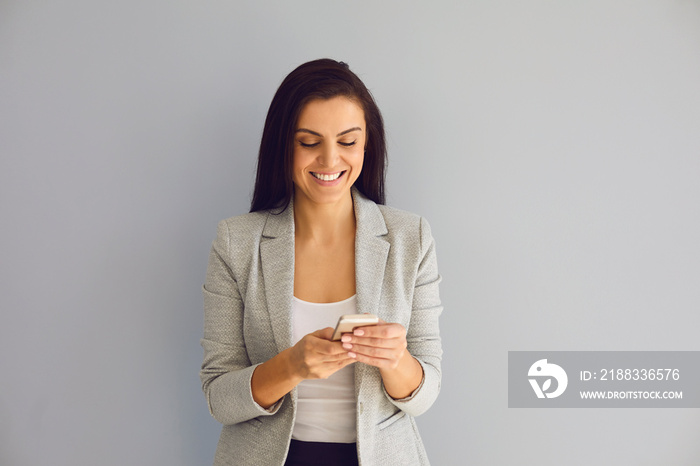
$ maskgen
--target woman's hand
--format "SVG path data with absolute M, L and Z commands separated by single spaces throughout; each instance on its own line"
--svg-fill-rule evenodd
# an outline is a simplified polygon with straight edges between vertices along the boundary
M 346 366 L 357 361 L 353 357 L 349 356 L 347 351 L 343 349 L 342 342 L 332 341 L 333 328 L 327 327 L 306 335 L 290 349 L 290 360 L 294 373 L 303 379 L 324 379 Z
M 398 323 L 388 323 L 380 319 L 380 323 L 375 326 L 369 326 L 355 329 L 353 333 L 344 334 L 341 339 L 343 348 L 347 351 L 348 356 L 356 360 L 379 368 L 385 390 L 393 399 L 402 399 L 411 395 L 420 385 L 423 378 L 423 370 L 421 364 L 407 351 L 406 329 Z
M 386 370 L 396 369 L 407 351 L 406 330 L 403 326 L 397 323 L 387 323 L 380 319 L 380 323 L 375 326 L 368 326 L 355 329 L 353 333 L 344 334 L 341 339 L 342 347 L 348 351 L 348 356 L 364 363 Z
M 253 398 L 261 407 L 268 409 L 296 386 L 304 379 L 324 379 L 346 366 L 355 362 L 354 358 L 350 357 L 339 341 L 331 341 L 333 328 L 325 328 L 306 335 L 295 345 L 284 350 L 266 362 L 261 364 L 254 370 L 251 380 L 251 390 Z

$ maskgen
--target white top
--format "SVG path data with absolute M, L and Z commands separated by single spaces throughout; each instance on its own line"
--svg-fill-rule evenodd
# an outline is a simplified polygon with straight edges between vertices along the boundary
M 354 378 L 354 363 L 336 372 L 326 379 L 303 380 L 297 387 L 297 411 L 291 438 L 302 441 L 352 443 L 356 441 L 356 404 Z M 356 297 L 355 295 L 343 301 L 332 303 L 314 303 L 303 301 L 295 297 L 292 301 L 292 339 L 294 345 L 305 335 L 326 327 L 335 327 L 340 316 L 357 313 Z

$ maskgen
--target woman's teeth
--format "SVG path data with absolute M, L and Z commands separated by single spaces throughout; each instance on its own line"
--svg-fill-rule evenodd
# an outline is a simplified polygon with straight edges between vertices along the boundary
M 334 174 L 321 174 L 313 172 L 311 172 L 312 175 L 318 179 L 324 181 L 331 181 L 335 180 L 340 177 L 343 172 L 342 171 Z

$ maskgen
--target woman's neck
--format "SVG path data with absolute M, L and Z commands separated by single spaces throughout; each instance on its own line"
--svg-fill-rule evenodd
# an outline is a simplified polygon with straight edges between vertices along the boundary
M 328 204 L 316 204 L 303 196 L 295 196 L 294 204 L 295 237 L 299 240 L 312 240 L 318 243 L 331 243 L 347 237 L 351 233 L 354 237 L 355 227 L 355 218 L 352 195 L 349 193 L 336 203 Z

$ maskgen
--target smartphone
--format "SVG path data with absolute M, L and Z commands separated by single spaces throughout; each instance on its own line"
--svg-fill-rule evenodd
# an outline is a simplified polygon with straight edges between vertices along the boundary
M 341 339 L 342 334 L 347 333 L 351 333 L 356 328 L 366 326 L 370 326 L 378 324 L 379 320 L 377 316 L 369 314 L 355 314 L 351 315 L 344 315 L 340 317 L 337 324 L 332 337 L 332 340 L 336 341 Z

